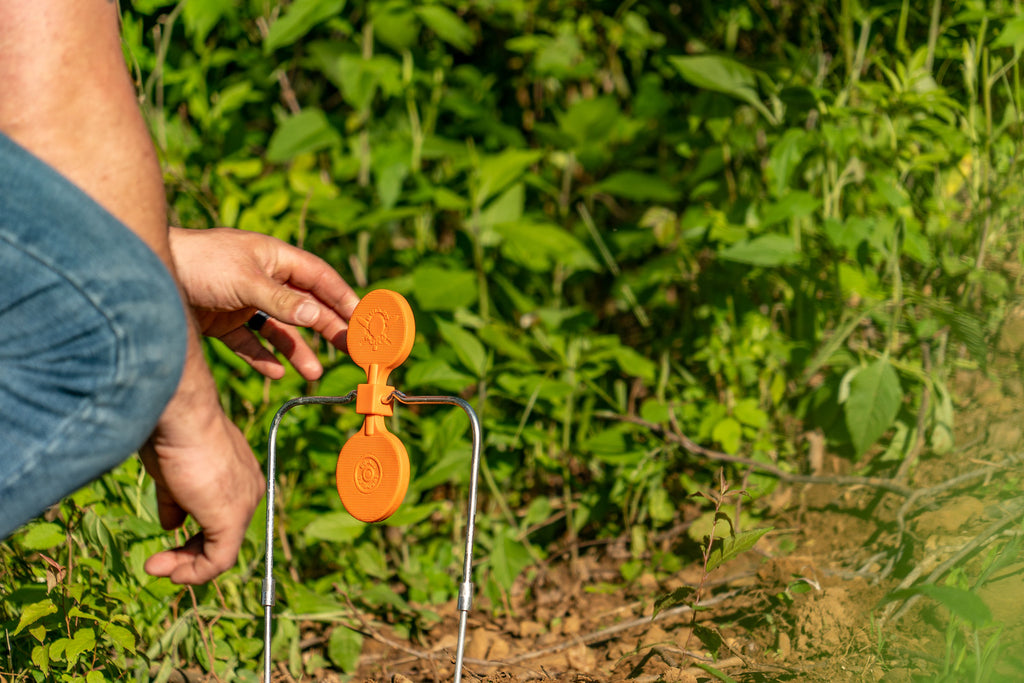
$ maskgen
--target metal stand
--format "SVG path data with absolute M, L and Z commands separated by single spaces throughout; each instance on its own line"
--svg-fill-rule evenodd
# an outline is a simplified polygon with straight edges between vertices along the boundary
M 439 396 L 408 396 L 399 391 L 394 391 L 389 398 L 403 404 L 433 404 L 454 405 L 463 409 L 470 420 L 472 439 L 471 474 L 468 507 L 468 514 L 462 576 L 458 591 L 457 606 L 459 613 L 459 622 L 454 681 L 460 683 L 462 672 L 468 616 L 473 600 L 472 566 L 478 486 L 478 476 L 482 446 L 482 431 L 479 419 L 469 403 L 459 397 Z M 274 557 L 274 523 L 277 431 L 285 414 L 295 407 L 302 405 L 338 405 L 350 403 L 356 399 L 356 390 L 344 396 L 334 397 L 301 397 L 287 401 L 275 414 L 269 434 L 269 448 L 266 477 L 267 484 L 266 503 L 266 537 L 265 574 L 262 584 L 261 599 L 264 610 L 264 683 L 270 683 L 272 663 L 271 649 L 273 609 L 276 596 L 275 582 L 273 577 Z

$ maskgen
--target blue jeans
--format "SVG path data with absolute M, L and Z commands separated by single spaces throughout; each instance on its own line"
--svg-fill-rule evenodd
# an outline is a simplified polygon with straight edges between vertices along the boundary
M 127 459 L 148 437 L 179 382 L 186 346 L 184 310 L 173 279 L 157 256 L 130 230 L 60 174 L 0 133 L 0 540 L 52 504 Z

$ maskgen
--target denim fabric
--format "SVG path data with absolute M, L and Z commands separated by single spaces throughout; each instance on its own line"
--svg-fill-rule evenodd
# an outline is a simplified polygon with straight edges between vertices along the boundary
M 173 279 L 157 256 L 136 235 L 56 171 L 0 133 L 0 539 L 65 496 L 128 458 L 146 439 L 176 387 L 184 360 L 186 344 L 184 310 Z

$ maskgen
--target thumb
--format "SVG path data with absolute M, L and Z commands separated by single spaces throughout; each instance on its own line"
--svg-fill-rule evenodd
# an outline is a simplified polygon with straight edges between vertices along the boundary
M 278 320 L 290 324 L 305 327 L 314 327 L 321 316 L 323 306 L 310 295 L 296 290 L 277 282 L 271 278 L 264 276 L 259 278 L 252 284 L 253 288 L 251 302 L 247 302 Z

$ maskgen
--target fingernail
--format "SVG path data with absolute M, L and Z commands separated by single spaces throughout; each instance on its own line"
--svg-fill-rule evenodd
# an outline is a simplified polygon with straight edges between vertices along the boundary
M 319 310 L 317 306 L 310 302 L 305 302 L 297 309 L 295 318 L 298 324 L 305 326 L 310 326 L 315 323 L 319 315 Z

